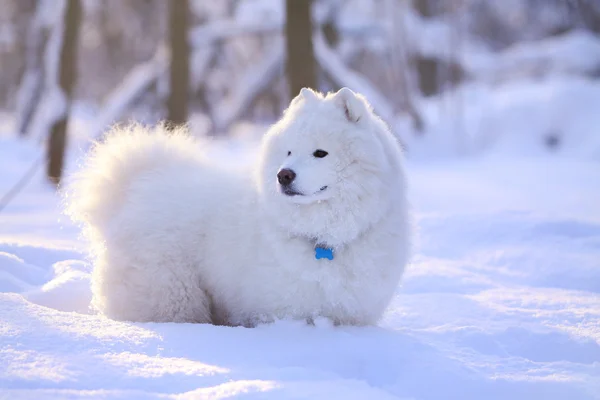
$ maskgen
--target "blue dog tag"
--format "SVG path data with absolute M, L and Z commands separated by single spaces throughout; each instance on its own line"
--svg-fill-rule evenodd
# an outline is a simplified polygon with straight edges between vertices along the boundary
M 333 249 L 331 248 L 315 247 L 315 258 L 318 260 L 322 258 L 326 258 L 332 261 L 334 257 L 333 253 Z

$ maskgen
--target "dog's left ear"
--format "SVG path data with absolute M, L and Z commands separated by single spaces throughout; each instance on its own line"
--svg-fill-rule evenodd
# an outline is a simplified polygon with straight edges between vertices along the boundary
M 359 121 L 368 111 L 366 102 L 362 96 L 358 95 L 350 89 L 346 87 L 344 87 L 335 94 L 333 98 L 334 102 L 342 109 L 349 122 L 355 123 Z

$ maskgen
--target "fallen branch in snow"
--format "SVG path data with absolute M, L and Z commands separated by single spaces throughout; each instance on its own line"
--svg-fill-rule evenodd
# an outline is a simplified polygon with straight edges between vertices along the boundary
M 93 123 L 90 137 L 94 140 L 100 137 L 106 128 L 121 118 L 132 105 L 161 77 L 165 74 L 168 67 L 169 58 L 167 54 L 168 52 L 164 47 L 160 47 L 157 51 L 152 59 L 133 68 L 124 79 L 122 83 L 113 90 L 108 96 L 102 111 Z
M 219 40 L 228 39 L 233 37 L 263 33 L 278 33 L 282 31 L 283 27 L 282 22 L 274 22 L 270 21 L 266 22 L 247 22 L 245 23 L 233 20 L 223 20 L 207 24 L 204 24 L 191 30 L 189 34 L 189 42 L 192 47 L 200 47 L 205 46 Z
M 266 34 L 283 33 L 284 26 L 283 21 L 254 21 L 242 22 L 231 19 L 226 20 L 222 20 L 202 25 L 191 30 L 188 37 L 192 47 L 200 47 L 208 45 L 220 40 L 228 39 L 240 36 L 259 34 Z M 365 24 L 359 25 L 343 26 L 338 27 L 338 31 L 342 34 L 346 36 L 364 37 L 370 35 L 385 35 L 385 31 L 380 25 Z M 323 21 L 315 21 L 314 25 L 318 30 Z
M 204 84 L 207 72 L 216 53 L 216 49 L 215 46 L 209 46 L 199 49 L 193 49 L 190 62 L 193 67 L 190 71 L 190 89 L 194 92 L 200 90 L 201 86 Z
M 393 108 L 385 97 L 366 79 L 359 73 L 352 70 L 346 66 L 338 55 L 326 44 L 322 34 L 315 34 L 313 40 L 316 60 L 328 75 L 341 86 L 345 86 L 364 95 L 370 102 L 377 113 L 390 124 L 394 118 L 394 112 Z
M 285 59 L 285 51 L 283 46 L 276 46 L 266 56 L 261 63 L 247 70 L 239 83 L 234 86 L 236 89 L 222 104 L 218 106 L 215 122 L 215 129 L 218 131 L 225 131 L 245 111 L 259 95 L 268 89 L 268 85 L 283 73 L 283 67 Z

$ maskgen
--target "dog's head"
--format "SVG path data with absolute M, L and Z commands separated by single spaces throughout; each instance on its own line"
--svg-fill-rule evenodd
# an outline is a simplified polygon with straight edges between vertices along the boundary
M 324 96 L 306 88 L 293 100 L 280 121 L 271 128 L 264 138 L 259 178 L 265 210 L 276 223 L 293 235 L 303 235 L 334 246 L 349 242 L 382 217 L 388 211 L 392 201 L 397 201 L 403 192 L 404 182 L 400 147 L 384 123 L 373 112 L 366 100 L 349 89 L 344 88 L 336 93 L 331 93 Z

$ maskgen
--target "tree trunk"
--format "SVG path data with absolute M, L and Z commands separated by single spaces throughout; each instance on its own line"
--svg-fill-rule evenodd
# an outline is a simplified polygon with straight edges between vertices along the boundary
M 169 3 L 169 12 L 170 16 L 169 27 L 169 36 L 171 53 L 170 76 L 170 92 L 168 100 L 168 122 L 173 125 L 186 123 L 188 118 L 188 98 L 189 76 L 189 64 L 190 52 L 188 40 L 188 29 L 189 7 L 188 0 L 171 0 Z
M 58 185 L 60 181 L 63 169 L 64 155 L 67 140 L 66 131 L 70 109 L 71 101 L 76 80 L 77 66 L 76 62 L 79 31 L 82 12 L 80 0 L 67 0 L 66 9 L 63 16 L 63 21 L 58 22 L 63 25 L 56 28 L 63 28 L 59 64 L 59 81 L 60 89 L 64 97 L 65 105 L 62 115 L 53 123 L 48 145 L 48 157 L 47 174 L 49 179 L 54 183 Z
M 579 10 L 579 17 L 583 22 L 585 27 L 590 30 L 596 33 L 600 33 L 600 6 L 599 6 L 591 1 L 581 0 L 576 0 L 575 3 Z
M 312 37 L 311 8 L 312 0 L 286 0 L 286 25 L 285 29 L 287 53 L 287 72 L 291 98 L 297 95 L 303 87 L 316 88 L 317 79 Z
M 425 18 L 429 18 L 433 16 L 433 12 L 432 5 L 430 0 L 415 0 L 414 2 L 414 6 L 417 11 L 421 16 Z

